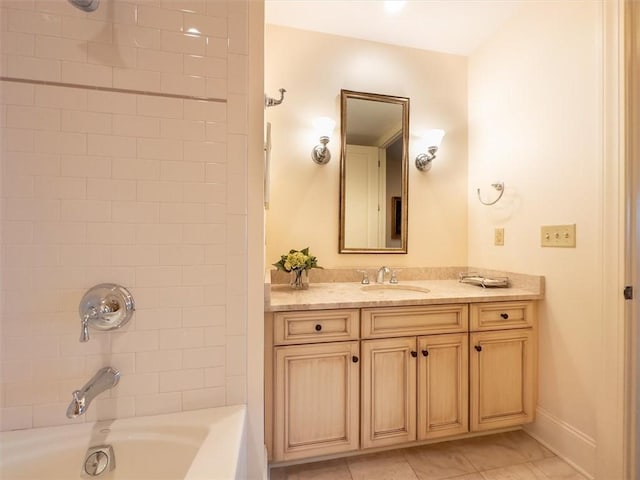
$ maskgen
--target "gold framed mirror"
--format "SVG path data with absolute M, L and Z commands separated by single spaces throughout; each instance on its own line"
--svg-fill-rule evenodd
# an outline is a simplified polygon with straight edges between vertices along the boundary
M 339 253 L 407 253 L 408 223 L 408 152 L 409 130 L 409 98 L 344 90 L 341 93 L 341 136 Z

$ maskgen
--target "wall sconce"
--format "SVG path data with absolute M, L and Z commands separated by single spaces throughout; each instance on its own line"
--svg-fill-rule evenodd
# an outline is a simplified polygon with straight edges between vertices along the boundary
M 427 153 L 421 153 L 416 157 L 415 162 L 416 168 L 421 171 L 429 171 L 431 167 L 432 162 L 445 134 L 444 130 L 438 129 L 434 129 L 428 131 L 424 138 L 423 144 L 427 145 Z
M 311 156 L 315 163 L 321 165 L 327 164 L 331 158 L 331 153 L 326 145 L 330 141 L 330 137 L 335 127 L 336 122 L 332 119 L 328 117 L 319 117 L 312 122 L 315 130 L 319 135 L 319 144 L 312 149 Z

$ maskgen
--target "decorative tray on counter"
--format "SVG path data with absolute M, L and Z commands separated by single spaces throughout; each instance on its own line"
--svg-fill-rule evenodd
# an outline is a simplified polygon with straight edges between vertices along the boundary
M 506 288 L 510 286 L 509 277 L 486 277 L 482 275 L 475 273 L 459 273 L 459 282 L 466 283 L 478 286 L 485 288 Z

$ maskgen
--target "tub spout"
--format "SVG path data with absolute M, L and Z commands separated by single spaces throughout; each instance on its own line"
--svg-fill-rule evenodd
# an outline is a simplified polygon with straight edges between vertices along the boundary
M 72 394 L 72 400 L 67 409 L 66 414 L 68 418 L 75 418 L 85 413 L 91 402 L 97 395 L 117 385 L 120 377 L 120 372 L 110 367 L 104 367 L 97 372 L 80 390 L 75 390 Z

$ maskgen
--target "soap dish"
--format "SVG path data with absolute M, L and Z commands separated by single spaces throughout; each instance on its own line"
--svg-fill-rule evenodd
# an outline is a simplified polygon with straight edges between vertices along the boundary
M 476 273 L 459 273 L 459 282 L 466 283 L 478 286 L 485 288 L 506 288 L 510 286 L 509 279 L 508 277 L 497 277 L 493 278 L 484 276 Z

